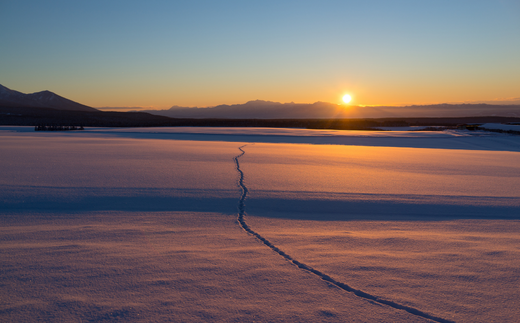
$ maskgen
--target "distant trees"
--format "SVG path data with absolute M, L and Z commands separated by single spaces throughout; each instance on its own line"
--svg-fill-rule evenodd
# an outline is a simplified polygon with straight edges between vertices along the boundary
M 79 130 L 84 130 L 84 127 L 82 126 L 64 126 L 58 125 L 60 126 L 54 125 L 48 125 L 50 126 L 44 125 L 38 125 L 36 126 L 35 127 L 35 131 L 60 131 Z

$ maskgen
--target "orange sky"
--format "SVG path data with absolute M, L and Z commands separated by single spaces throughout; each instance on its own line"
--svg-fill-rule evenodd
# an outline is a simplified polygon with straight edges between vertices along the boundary
M 385 1 L 361 2 L 339 1 L 302 3 L 297 1 L 267 1 L 260 3 L 211 2 L 207 1 L 182 3 L 163 1 L 146 4 L 136 1 L 119 1 L 58 4 L 21 0 L 0 5 L 0 34 L 3 44 L 0 54 L 0 84 L 25 93 L 49 90 L 78 102 L 95 107 L 140 107 L 165 109 L 174 105 L 203 107 L 224 104 L 238 104 L 257 99 L 270 101 L 308 103 L 322 101 L 340 104 L 344 93 L 352 94 L 352 105 L 394 105 L 463 102 L 487 102 L 520 97 L 520 37 L 520 4 L 516 1 L 441 1 L 431 2 L 403 1 L 396 3 Z

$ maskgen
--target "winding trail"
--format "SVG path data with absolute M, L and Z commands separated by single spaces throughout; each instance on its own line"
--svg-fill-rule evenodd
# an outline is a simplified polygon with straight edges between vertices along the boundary
M 242 152 L 233 158 L 235 163 L 236 169 L 240 176 L 239 179 L 238 184 L 242 191 L 242 194 L 238 203 L 238 215 L 237 220 L 242 229 L 255 237 L 268 247 L 301 269 L 317 276 L 323 280 L 341 289 L 354 294 L 359 297 L 375 302 L 389 306 L 396 309 L 403 310 L 411 314 L 438 322 L 443 323 L 456 323 L 453 321 L 434 316 L 414 308 L 396 303 L 362 291 L 357 289 L 355 289 L 344 283 L 337 281 L 331 277 L 305 264 L 298 261 L 278 248 L 265 238 L 250 228 L 244 218 L 246 214 L 245 209 L 245 201 L 249 192 L 244 182 L 244 172 L 240 169 L 239 158 L 246 154 L 243 149 L 246 145 L 237 148 Z

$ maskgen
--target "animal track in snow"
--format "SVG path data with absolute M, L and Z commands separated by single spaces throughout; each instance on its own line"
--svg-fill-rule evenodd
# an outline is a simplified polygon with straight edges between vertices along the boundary
M 409 306 L 399 304 L 395 302 L 381 298 L 351 287 L 344 283 L 340 282 L 325 274 L 305 264 L 298 261 L 287 254 L 258 233 L 251 229 L 251 227 L 245 222 L 245 201 L 249 192 L 244 182 L 244 174 L 240 167 L 239 158 L 243 156 L 245 152 L 243 149 L 246 145 L 237 148 L 242 152 L 233 158 L 235 163 L 236 169 L 239 174 L 238 186 L 241 188 L 242 192 L 238 205 L 238 215 L 237 220 L 242 229 L 259 240 L 265 245 L 299 268 L 315 275 L 327 282 L 345 291 L 350 292 L 359 297 L 375 302 L 389 306 L 396 309 L 403 310 L 411 314 L 438 322 L 443 323 L 454 323 L 454 321 L 449 320 L 434 316 Z

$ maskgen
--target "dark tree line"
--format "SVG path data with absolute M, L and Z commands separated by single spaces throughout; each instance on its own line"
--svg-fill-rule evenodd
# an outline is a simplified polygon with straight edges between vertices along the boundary
M 71 126 L 53 125 L 39 125 L 35 126 L 35 131 L 60 131 L 79 130 L 84 130 L 84 127 L 82 126 Z
M 462 124 L 474 124 L 520 122 L 520 118 L 491 116 L 485 117 L 435 118 L 389 118 L 367 119 L 200 119 L 172 118 L 140 112 L 126 112 L 78 111 L 58 110 L 47 108 L 21 107 L 4 107 L 0 106 L 0 125 L 15 125 L 34 126 L 37 131 L 75 130 L 69 128 L 73 125 L 81 125 L 85 127 L 172 127 L 181 126 L 204 127 L 269 127 L 346 130 L 370 130 L 381 127 L 429 126 L 434 127 L 455 127 Z

